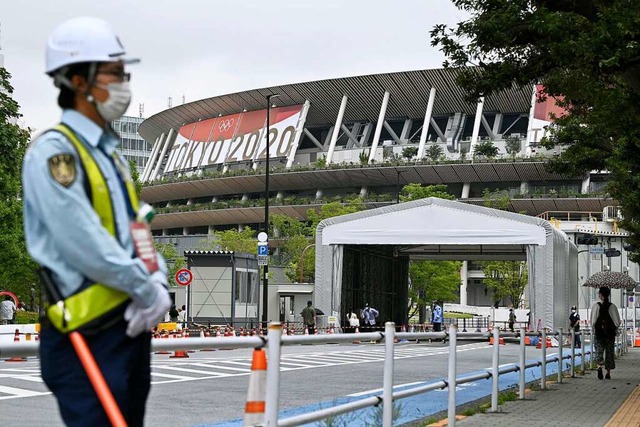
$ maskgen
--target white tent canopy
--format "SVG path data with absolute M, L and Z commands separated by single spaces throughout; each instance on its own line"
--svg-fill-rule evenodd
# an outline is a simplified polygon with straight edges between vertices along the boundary
M 551 328 L 564 325 L 570 304 L 575 304 L 577 284 L 577 248 L 568 238 L 566 234 L 542 219 L 438 198 L 429 198 L 327 219 L 318 224 L 316 235 L 316 303 L 337 312 L 340 308 L 342 280 L 342 248 L 346 245 L 392 245 L 401 253 L 415 259 L 480 260 L 527 260 L 529 268 L 528 296 L 533 320 Z

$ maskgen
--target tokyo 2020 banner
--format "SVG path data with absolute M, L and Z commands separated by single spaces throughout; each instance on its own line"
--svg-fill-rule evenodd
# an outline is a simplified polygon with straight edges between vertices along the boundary
M 225 164 L 237 162 L 257 161 L 266 158 L 267 146 L 265 135 L 266 123 L 266 109 L 224 116 L 201 121 L 182 126 L 169 153 L 165 172 L 175 172 L 202 168 L 216 164 Z M 269 139 L 269 158 L 284 158 L 290 154 L 298 132 L 303 128 L 298 125 L 303 107 L 302 105 L 297 105 L 270 109 Z

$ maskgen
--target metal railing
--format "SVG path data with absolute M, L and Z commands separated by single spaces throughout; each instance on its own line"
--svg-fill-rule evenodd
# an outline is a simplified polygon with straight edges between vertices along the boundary
M 305 335 L 282 336 L 282 323 L 274 322 L 269 327 L 267 336 L 199 338 L 181 339 L 167 339 L 157 338 L 152 340 L 152 351 L 247 348 L 267 348 L 268 363 L 267 367 L 266 404 L 264 426 L 276 427 L 293 427 L 377 405 L 383 404 L 383 427 L 392 427 L 393 401 L 440 389 L 448 388 L 448 421 L 450 426 L 455 426 L 456 402 L 456 385 L 492 378 L 491 411 L 498 411 L 498 376 L 519 371 L 519 399 L 525 399 L 525 370 L 536 367 L 541 367 L 540 387 L 546 389 L 548 363 L 558 362 L 558 382 L 562 382 L 563 372 L 562 361 L 570 359 L 570 376 L 575 376 L 576 353 L 574 331 L 564 334 L 561 328 L 557 333 L 537 332 L 526 332 L 523 326 L 516 332 L 501 333 L 496 327 L 492 334 L 485 332 L 458 332 L 456 325 L 450 325 L 448 332 L 395 332 L 395 323 L 387 322 L 384 331 L 356 334 Z M 313 344 L 353 342 L 356 337 L 360 341 L 385 342 L 385 351 L 382 394 L 300 415 L 278 420 L 280 393 L 280 354 L 282 345 Z M 447 379 L 420 386 L 394 392 L 393 388 L 395 339 L 404 340 L 440 339 L 449 341 L 449 353 Z M 467 375 L 459 378 L 457 374 L 457 337 L 485 339 L 492 337 L 494 345 L 493 350 L 492 367 L 473 375 Z M 0 346 L 0 358 L 18 356 L 37 356 L 39 341 L 21 341 Z M 499 366 L 500 338 L 519 339 L 520 354 L 519 363 Z M 542 357 L 538 361 L 526 363 L 526 337 L 538 337 L 541 341 Z M 558 354 L 547 357 L 547 337 L 558 336 Z M 581 365 L 584 373 L 587 353 L 593 366 L 592 349 L 587 350 L 583 342 L 581 349 Z M 571 350 L 568 355 L 563 354 L 563 339 L 567 336 L 571 339 Z M 616 349 L 618 353 L 626 351 L 626 342 L 617 342 Z

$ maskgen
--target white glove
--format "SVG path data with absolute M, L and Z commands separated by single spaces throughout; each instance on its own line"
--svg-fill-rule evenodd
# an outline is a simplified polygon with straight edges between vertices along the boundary
M 151 276 L 151 280 L 156 290 L 156 298 L 152 304 L 146 308 L 135 302 L 130 303 L 126 309 L 124 315 L 125 319 L 128 323 L 126 334 L 132 338 L 137 336 L 143 332 L 148 331 L 164 318 L 164 316 L 169 309 L 172 303 L 167 289 L 164 284 L 164 275 L 158 275 L 155 273 Z

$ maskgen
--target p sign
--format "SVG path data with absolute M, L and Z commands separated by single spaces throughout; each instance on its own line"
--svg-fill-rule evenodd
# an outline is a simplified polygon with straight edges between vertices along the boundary
M 191 283 L 193 279 L 193 275 L 191 271 L 188 269 L 185 268 L 178 270 L 175 275 L 175 280 L 177 284 L 183 286 L 187 286 Z

